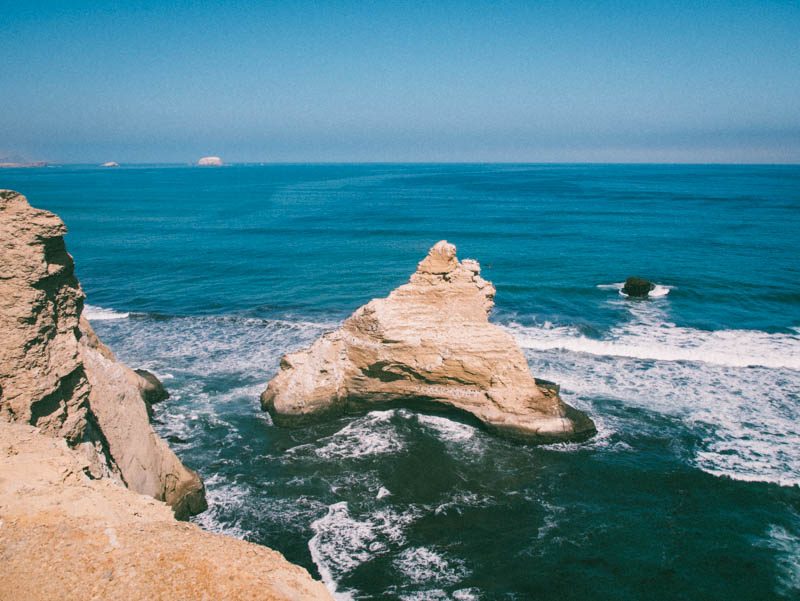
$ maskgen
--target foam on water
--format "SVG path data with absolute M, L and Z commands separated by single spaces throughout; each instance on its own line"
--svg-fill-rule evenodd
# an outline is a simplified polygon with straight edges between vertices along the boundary
M 526 327 L 512 322 L 507 327 L 523 348 L 540 351 L 559 349 L 601 356 L 613 356 L 662 361 L 692 361 L 734 367 L 762 366 L 772 368 L 784 368 L 800 371 L 800 336 L 793 334 L 769 333 L 751 330 L 729 330 L 707 331 L 684 327 L 667 322 L 657 324 L 632 322 L 615 327 L 602 339 L 588 338 L 575 326 L 548 327 Z
M 219 512 L 231 514 L 241 513 L 249 497 L 250 491 L 245 486 L 228 482 L 218 474 L 213 474 L 203 480 L 206 487 L 206 499 L 210 509 L 198 515 L 194 521 L 207 530 L 233 536 L 239 538 L 244 538 L 251 533 L 246 529 L 241 527 L 240 523 L 227 523 L 223 525 L 217 518 Z
M 361 418 L 354 420 L 330 437 L 321 440 L 327 443 L 313 451 L 317 456 L 326 459 L 336 460 L 344 458 L 355 459 L 377 455 L 396 453 L 403 449 L 403 441 L 390 423 L 394 410 L 374 411 Z
M 436 516 L 453 512 L 460 515 L 464 507 L 485 507 L 496 504 L 494 498 L 488 495 L 482 495 L 472 492 L 461 491 L 453 494 L 445 501 L 436 505 L 433 512 Z
M 611 329 L 603 340 L 590 339 L 571 327 L 528 327 L 512 324 L 507 327 L 526 351 L 535 374 L 561 383 L 564 398 L 577 405 L 591 406 L 596 398 L 618 398 L 627 404 L 678 417 L 703 440 L 694 457 L 694 464 L 708 473 L 743 480 L 772 482 L 784 485 L 800 485 L 800 337 L 795 334 L 774 334 L 744 330 L 704 331 L 677 326 L 668 320 L 665 307 L 647 303 L 626 303 L 631 319 Z M 601 424 L 604 420 L 602 408 L 592 412 Z
M 131 313 L 125 312 L 119 312 L 112 309 L 87 304 L 84 305 L 83 316 L 92 321 L 112 320 L 119 319 L 125 319 L 129 317 Z
M 448 558 L 442 553 L 427 547 L 414 547 L 403 550 L 393 562 L 397 569 L 406 576 L 408 580 L 416 584 L 422 584 L 453 585 L 470 574 L 463 561 L 452 557 Z
M 648 292 L 648 298 L 662 298 L 668 295 L 674 286 L 654 284 L 654 288 Z M 628 295 L 623 292 L 624 282 L 617 282 L 619 283 L 605 284 L 600 284 L 596 286 L 598 289 L 615 290 L 623 297 L 628 298 Z
M 787 596 L 800 595 L 800 532 L 773 523 L 768 529 L 764 544 L 778 552 L 778 566 L 781 572 L 777 588 L 778 592 Z
M 442 589 L 428 589 L 406 593 L 399 593 L 398 598 L 402 601 L 478 601 L 483 598 L 480 593 L 479 589 L 475 587 L 459 589 L 449 592 Z M 390 590 L 389 592 L 395 592 L 396 587 Z
M 417 418 L 420 423 L 434 431 L 440 439 L 450 442 L 463 443 L 475 438 L 477 430 L 475 427 L 457 422 L 440 416 L 428 415 L 421 414 Z
M 360 565 L 405 543 L 404 528 L 413 521 L 417 515 L 413 508 L 401 513 L 388 509 L 381 509 L 361 519 L 352 518 L 347 502 L 339 502 L 329 506 L 326 514 L 313 522 L 310 527 L 314 533 L 308 544 L 312 559 L 317 567 L 324 582 L 336 599 L 352 599 L 353 591 L 338 591 L 338 583 L 342 578 Z

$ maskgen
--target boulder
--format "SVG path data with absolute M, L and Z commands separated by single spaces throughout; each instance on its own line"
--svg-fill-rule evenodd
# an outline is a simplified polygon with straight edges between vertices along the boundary
M 158 378 L 149 371 L 142 369 L 135 369 L 134 371 L 139 377 L 137 384 L 141 395 L 147 406 L 148 414 L 152 419 L 152 405 L 156 403 L 160 402 L 169 398 L 169 393 Z
M 92 477 L 112 477 L 135 491 L 166 502 L 181 518 L 206 509 L 203 483 L 195 472 L 185 467 L 150 426 L 142 378 L 115 358 L 113 354 L 97 337 L 87 320 L 82 317 L 84 295 L 75 276 L 72 257 L 67 253 L 63 238 L 67 228 L 55 214 L 31 208 L 24 196 L 12 191 L 0 190 L 0 341 L 0 420 L 33 425 L 47 435 L 61 438 L 86 456 Z
M 625 283 L 622 289 L 623 293 L 630 297 L 641 298 L 646 298 L 650 292 L 655 288 L 655 285 L 649 281 L 645 279 L 633 276 L 626 279 Z
M 470 414 L 491 430 L 523 441 L 544 442 L 585 439 L 595 432 L 594 424 L 586 415 L 564 403 L 553 383 L 538 383 L 530 373 L 525 357 L 511 335 L 488 320 L 496 289 L 480 276 L 480 264 L 473 260 L 458 261 L 455 246 L 443 240 L 432 247 L 408 282 L 395 290 L 386 298 L 373 300 L 357 310 L 336 331 L 325 334 L 305 350 L 282 357 L 279 371 L 261 395 L 262 408 L 269 412 L 277 425 L 301 424 L 322 416 L 386 405 L 407 404 L 428 409 L 449 408 Z

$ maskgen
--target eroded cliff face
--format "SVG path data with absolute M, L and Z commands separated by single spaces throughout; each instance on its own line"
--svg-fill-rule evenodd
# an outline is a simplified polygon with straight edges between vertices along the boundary
M 254 544 L 202 531 L 196 525 L 176 521 L 168 507 L 146 496 L 136 494 L 111 478 L 92 479 L 86 475 L 91 466 L 83 454 L 69 448 L 63 438 L 44 436 L 32 425 L 0 423 L 0 598 L 31 601 L 109 599 L 120 601 L 149 599 L 180 600 L 242 600 L 329 601 L 333 599 L 322 584 L 313 580 L 306 570 L 289 563 L 280 553 Z
M 0 419 L 33 425 L 47 435 L 63 438 L 86 457 L 88 471 L 95 477 L 109 477 L 119 480 L 135 491 L 167 502 L 180 518 L 205 509 L 204 487 L 198 475 L 184 466 L 152 429 L 142 394 L 151 384 L 115 358 L 112 352 L 100 342 L 87 321 L 81 317 L 84 296 L 74 273 L 74 264 L 64 245 L 65 226 L 55 214 L 32 208 L 23 195 L 3 189 L 0 193 L 0 364 Z
M 441 240 L 429 252 L 407 283 L 393 291 L 387 298 L 374 300 L 357 310 L 337 331 L 323 335 L 309 349 L 284 356 L 279 372 L 270 382 L 261 397 L 262 407 L 270 413 L 276 424 L 297 424 L 323 415 L 392 402 L 419 402 L 433 406 L 448 406 L 470 413 L 492 430 L 519 439 L 534 442 L 586 439 L 596 431 L 593 423 L 586 415 L 562 402 L 555 386 L 540 385 L 531 374 L 524 356 L 512 336 L 488 321 L 495 293 L 493 285 L 482 278 L 477 260 L 458 261 L 455 246 Z

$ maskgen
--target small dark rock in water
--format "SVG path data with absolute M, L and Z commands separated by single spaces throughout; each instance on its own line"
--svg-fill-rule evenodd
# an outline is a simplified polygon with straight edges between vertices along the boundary
M 136 369 L 135 372 L 144 380 L 140 385 L 140 390 L 145 401 L 150 404 L 159 402 L 169 398 L 169 394 L 155 375 L 148 371 L 143 369 Z
M 649 281 L 638 277 L 628 277 L 622 289 L 623 293 L 630 297 L 638 297 L 642 298 L 647 297 L 649 292 L 655 288 L 655 285 Z

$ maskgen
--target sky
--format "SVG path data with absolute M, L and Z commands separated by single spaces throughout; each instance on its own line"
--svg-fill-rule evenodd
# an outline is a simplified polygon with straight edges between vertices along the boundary
M 0 155 L 56 162 L 192 162 L 205 155 L 218 155 L 228 162 L 800 162 L 800 1 L 544 2 L 449 2 L 334 2 L 74 1 L 0 0 Z

